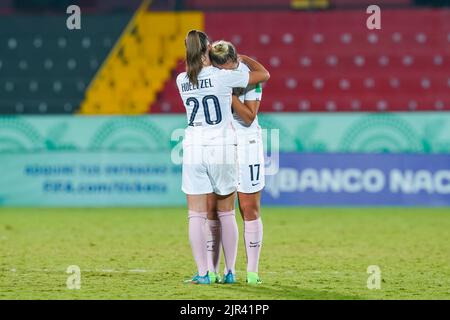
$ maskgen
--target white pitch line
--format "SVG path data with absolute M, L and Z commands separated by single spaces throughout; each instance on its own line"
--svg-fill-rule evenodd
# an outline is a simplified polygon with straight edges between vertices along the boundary
M 142 269 L 132 269 L 130 270 L 129 271 L 129 272 L 144 273 L 149 271 L 150 270 Z
M 260 274 L 271 274 L 275 275 L 280 274 L 311 274 L 338 275 L 346 275 L 358 273 L 359 272 L 351 272 L 331 271 L 325 272 L 318 270 L 302 271 L 287 270 L 283 271 L 264 271 Z M 131 269 L 125 270 L 106 268 L 104 269 L 81 269 L 80 272 L 95 273 L 147 273 L 158 272 L 158 270 L 144 269 Z M 46 269 L 48 268 L 40 269 L 36 268 L 30 269 L 22 269 L 12 268 L 3 270 L 15 273 L 16 272 L 29 272 L 52 273 L 66 273 L 66 269 Z M 245 270 L 236 270 L 237 273 L 245 273 Z M 359 273 L 365 273 L 364 271 Z M 0 272 L 2 271 L 0 268 Z
M 139 273 L 156 272 L 156 270 L 144 269 L 131 269 L 127 270 L 105 269 L 80 269 L 81 272 L 85 272 L 110 273 Z M 67 271 L 64 269 L 46 269 L 48 268 L 40 269 L 36 268 L 30 269 L 22 269 L 10 268 L 12 269 L 7 269 L 1 270 L 0 268 L 0 272 L 2 271 L 17 272 L 31 272 L 52 273 L 57 273 L 61 272 L 64 273 Z

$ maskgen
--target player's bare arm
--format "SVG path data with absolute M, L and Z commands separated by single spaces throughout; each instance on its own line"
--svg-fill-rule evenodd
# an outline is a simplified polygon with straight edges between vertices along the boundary
M 268 81 L 270 78 L 270 74 L 268 70 L 260 63 L 253 59 L 245 55 L 239 55 L 239 59 L 248 66 L 251 71 L 249 75 L 249 84 L 255 84 Z
M 260 101 L 252 100 L 245 100 L 243 104 L 238 97 L 234 95 L 232 97 L 232 105 L 233 109 L 240 117 L 245 123 L 247 125 L 251 125 L 252 123 L 255 119 L 257 115 L 260 104 Z

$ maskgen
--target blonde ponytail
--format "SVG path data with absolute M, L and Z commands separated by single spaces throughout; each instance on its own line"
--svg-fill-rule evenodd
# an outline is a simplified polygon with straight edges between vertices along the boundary
M 237 62 L 237 55 L 236 50 L 233 44 L 227 41 L 221 40 L 213 43 L 210 52 L 209 57 L 210 55 L 210 60 L 216 65 L 221 65 L 225 64 L 229 62 Z

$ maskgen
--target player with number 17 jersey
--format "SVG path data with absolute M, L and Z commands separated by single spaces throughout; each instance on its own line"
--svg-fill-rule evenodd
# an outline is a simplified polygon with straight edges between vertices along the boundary
M 265 168 L 264 153 L 261 129 L 256 115 L 254 120 L 249 125 L 241 118 L 237 112 L 233 112 L 234 124 L 237 134 L 237 152 L 239 171 L 238 188 L 236 189 L 240 192 L 249 194 L 261 191 L 265 185 Z M 262 89 L 261 84 L 247 86 L 245 89 L 234 90 L 238 95 L 239 100 L 243 103 L 246 101 L 261 101 L 262 97 Z M 249 72 L 249 68 L 243 63 L 239 63 L 237 70 Z

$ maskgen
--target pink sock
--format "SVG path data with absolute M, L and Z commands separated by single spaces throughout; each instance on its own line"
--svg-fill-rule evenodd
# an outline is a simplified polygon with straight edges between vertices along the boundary
M 219 217 L 221 225 L 221 235 L 226 265 L 229 271 L 231 270 L 232 273 L 235 274 L 235 266 L 237 253 L 238 241 L 238 228 L 235 217 L 235 210 L 224 212 L 218 212 Z
M 221 237 L 221 229 L 220 220 L 209 220 L 208 218 L 207 223 L 208 228 L 207 237 L 208 261 L 208 270 L 215 273 L 219 272 L 220 259 Z
M 198 273 L 201 276 L 205 276 L 208 270 L 207 255 L 207 250 L 205 230 L 205 224 L 207 216 L 207 212 L 197 212 L 189 210 L 189 238 L 192 250 L 193 255 L 197 265 Z
M 263 226 L 261 218 L 251 221 L 244 221 L 244 236 L 246 248 L 247 260 L 247 272 L 258 272 L 259 258 L 262 244 L 263 234 Z

